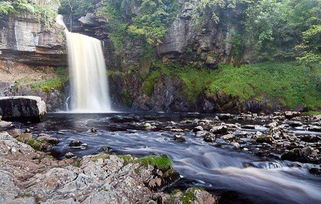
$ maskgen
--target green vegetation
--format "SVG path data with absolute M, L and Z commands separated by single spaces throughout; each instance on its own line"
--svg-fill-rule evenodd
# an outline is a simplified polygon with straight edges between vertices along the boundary
M 96 161 L 100 159 L 105 160 L 105 159 L 109 159 L 110 157 L 110 155 L 108 154 L 97 154 L 99 155 L 95 155 L 92 157 L 93 161 Z
M 118 157 L 124 160 L 125 166 L 127 164 L 134 159 L 134 157 L 130 155 L 118 155 Z
M 256 51 L 256 55 L 257 59 L 262 61 L 278 59 L 293 59 L 297 58 L 303 61 L 309 62 L 320 62 L 320 40 L 321 30 L 320 32 L 321 20 L 320 16 L 321 0 L 241 0 L 237 1 L 233 0 L 201 0 L 193 6 L 193 20 L 196 30 L 200 31 L 211 23 L 220 24 L 224 25 L 228 22 L 234 22 L 237 26 L 235 31 L 231 33 L 233 39 L 232 41 L 233 51 L 237 56 L 244 51 L 247 46 Z M 238 9 L 237 16 L 230 17 L 230 13 Z M 234 20 L 240 20 L 238 23 Z
M 200 68 L 189 65 L 185 65 L 170 63 L 166 65 L 156 63 L 155 68 L 145 80 L 144 85 L 145 94 L 149 94 L 153 92 L 153 88 L 159 77 L 163 75 L 171 75 L 180 79 L 185 83 L 184 90 L 188 97 L 192 102 L 199 95 L 204 92 L 208 97 L 216 94 L 233 96 L 241 100 L 254 100 L 258 101 L 265 100 L 269 100 L 291 108 L 299 106 L 306 107 L 310 109 L 314 109 L 320 107 L 321 101 L 321 65 L 312 67 L 294 61 L 292 62 L 270 62 L 247 65 L 243 65 L 239 67 L 235 67 L 231 65 L 222 65 L 216 70 L 212 70 L 205 67 Z
M 135 1 L 127 0 L 61 0 L 60 13 L 71 17 L 77 18 L 89 12 L 96 12 L 107 17 L 109 32 L 108 36 L 112 41 L 118 53 L 124 48 L 129 49 L 137 45 L 144 46 L 149 53 L 153 53 L 153 48 L 161 43 L 170 26 L 182 8 L 193 8 L 190 10 L 193 24 L 195 28 L 194 32 L 202 33 L 208 29 L 208 25 L 213 25 L 218 24 L 224 28 L 232 24 L 235 28 L 230 31 L 231 37 L 229 40 L 232 45 L 232 52 L 235 57 L 240 57 L 248 47 L 255 54 L 257 61 L 280 60 L 291 60 L 298 59 L 304 62 L 311 63 L 320 63 L 321 59 L 320 43 L 321 23 L 320 12 L 321 4 L 320 0 L 213 0 L 186 1 L 180 2 L 177 0 L 139 0 Z M 2 14 L 14 9 L 10 5 L 3 3 L 2 10 Z M 22 9 L 33 10 L 28 6 L 21 4 Z M 97 4 L 101 5 L 98 7 L 94 6 Z
M 320 107 L 321 101 L 320 99 L 321 93 L 318 89 L 319 79 L 314 77 L 320 74 L 320 69 L 315 70 L 301 64 L 294 62 L 277 62 L 273 63 L 269 62 L 270 63 L 265 63 L 249 65 L 244 65 L 238 68 L 231 66 L 223 66 L 218 70 L 216 72 L 218 78 L 210 83 L 206 91 L 207 95 L 218 94 L 226 94 L 237 97 L 243 100 L 253 99 L 257 101 L 267 99 L 278 102 L 280 104 L 292 108 L 299 106 L 310 108 Z
M 179 8 L 178 0 L 145 0 L 134 2 L 127 0 L 104 0 L 104 8 L 100 12 L 106 16 L 109 20 L 110 33 L 110 37 L 118 51 L 122 49 L 124 40 L 132 39 L 137 40 L 142 39 L 146 44 L 146 49 L 149 49 L 149 46 L 155 46 L 161 43 L 163 38 L 167 32 L 168 27 L 175 18 Z M 135 11 L 130 9 L 130 6 L 138 3 L 138 7 Z
M 82 165 L 81 164 L 80 160 L 76 160 L 78 161 L 73 162 L 71 165 L 75 167 L 79 167 L 78 168 Z
M 27 144 L 31 146 L 34 149 L 38 151 L 40 151 L 44 150 L 45 147 L 49 145 L 46 141 L 42 139 L 38 139 L 32 138 L 33 139 L 29 139 L 27 142 Z
M 64 83 L 65 83 L 69 80 L 68 79 L 67 77 L 58 77 L 45 81 L 35 82 L 31 84 L 32 89 L 35 91 L 39 89 L 39 87 L 43 91 L 48 93 L 52 91 L 52 89 L 62 90 Z
M 161 170 L 167 170 L 171 167 L 172 163 L 172 161 L 166 156 L 147 156 L 149 157 L 145 157 L 134 160 L 133 162 L 142 164 L 143 165 L 151 165 Z
M 129 90 L 122 90 L 120 94 L 121 94 L 121 98 L 122 98 L 124 103 L 129 105 L 130 104 L 133 102 L 133 98 L 131 97 L 130 92 Z
M 38 17 L 39 21 L 43 22 L 48 28 L 50 24 L 51 24 L 57 15 L 57 11 L 54 9 L 49 5 L 40 5 L 32 3 L 29 2 L 31 1 L 25 0 L 7 0 L 5 1 L 0 1 L 0 18 L 2 15 L 15 14 L 22 11 L 23 11 L 34 14 Z M 55 1 L 59 1 L 57 0 L 52 0 Z
M 194 201 L 196 197 L 194 193 L 190 191 L 183 193 L 182 197 L 181 195 L 180 201 L 184 204 L 191 204 L 192 202 L 193 201 Z

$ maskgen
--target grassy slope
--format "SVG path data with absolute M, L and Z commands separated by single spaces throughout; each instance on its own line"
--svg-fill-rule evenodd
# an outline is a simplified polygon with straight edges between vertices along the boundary
M 145 81 L 144 86 L 145 93 L 148 95 L 152 94 L 154 84 L 158 77 L 164 74 L 178 76 L 185 84 L 184 89 L 190 100 L 194 100 L 202 92 L 209 96 L 218 93 L 230 95 L 238 97 L 242 100 L 246 100 L 253 99 L 258 101 L 268 99 L 275 101 L 284 106 L 291 108 L 298 106 L 307 107 L 312 109 L 321 107 L 321 67 L 317 67 L 311 68 L 296 62 L 270 62 L 268 63 L 263 63 L 247 65 L 243 65 L 240 67 L 234 67 L 230 65 L 221 65 L 219 69 L 215 70 L 210 70 L 206 68 L 197 68 L 190 66 L 185 66 L 174 64 L 165 65 L 160 63 L 156 64 L 156 70 L 152 71 Z

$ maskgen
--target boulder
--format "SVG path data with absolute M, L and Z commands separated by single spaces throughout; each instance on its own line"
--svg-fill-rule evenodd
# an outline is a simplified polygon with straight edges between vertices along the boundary
M 20 121 L 27 122 L 25 121 L 37 122 L 41 121 L 44 117 L 47 112 L 45 103 L 40 97 L 32 96 L 15 96 L 13 97 L 0 97 L 0 114 L 4 120 L 13 121 Z

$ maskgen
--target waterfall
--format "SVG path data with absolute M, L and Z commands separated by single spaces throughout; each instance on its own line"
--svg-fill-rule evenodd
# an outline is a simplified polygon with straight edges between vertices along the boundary
M 111 112 L 111 103 L 108 88 L 108 80 L 106 71 L 106 67 L 103 54 L 101 41 L 95 38 L 77 33 L 69 32 L 64 23 L 61 14 L 57 18 L 57 23 L 64 26 L 67 41 L 69 69 L 71 92 L 71 112 Z

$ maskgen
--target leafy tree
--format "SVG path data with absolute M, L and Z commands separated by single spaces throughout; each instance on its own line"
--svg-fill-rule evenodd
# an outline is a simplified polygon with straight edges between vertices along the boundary
M 162 39 L 165 35 L 167 31 L 169 24 L 173 21 L 176 16 L 179 7 L 178 0 L 140 0 L 136 1 L 122 0 L 105 0 L 104 4 L 105 6 L 103 12 L 107 17 L 110 21 L 110 27 L 112 32 L 111 37 L 117 46 L 121 45 L 120 39 L 124 39 L 129 36 L 135 38 L 141 38 L 145 39 L 147 43 L 153 46 L 160 44 Z M 138 6 L 135 11 L 131 10 L 130 5 Z
M 321 65 L 321 25 L 312 25 L 307 31 L 303 32 L 303 40 L 302 44 L 298 45 L 297 47 L 301 52 L 302 50 L 301 57 L 298 57 L 299 60 L 309 63 L 320 63 Z

